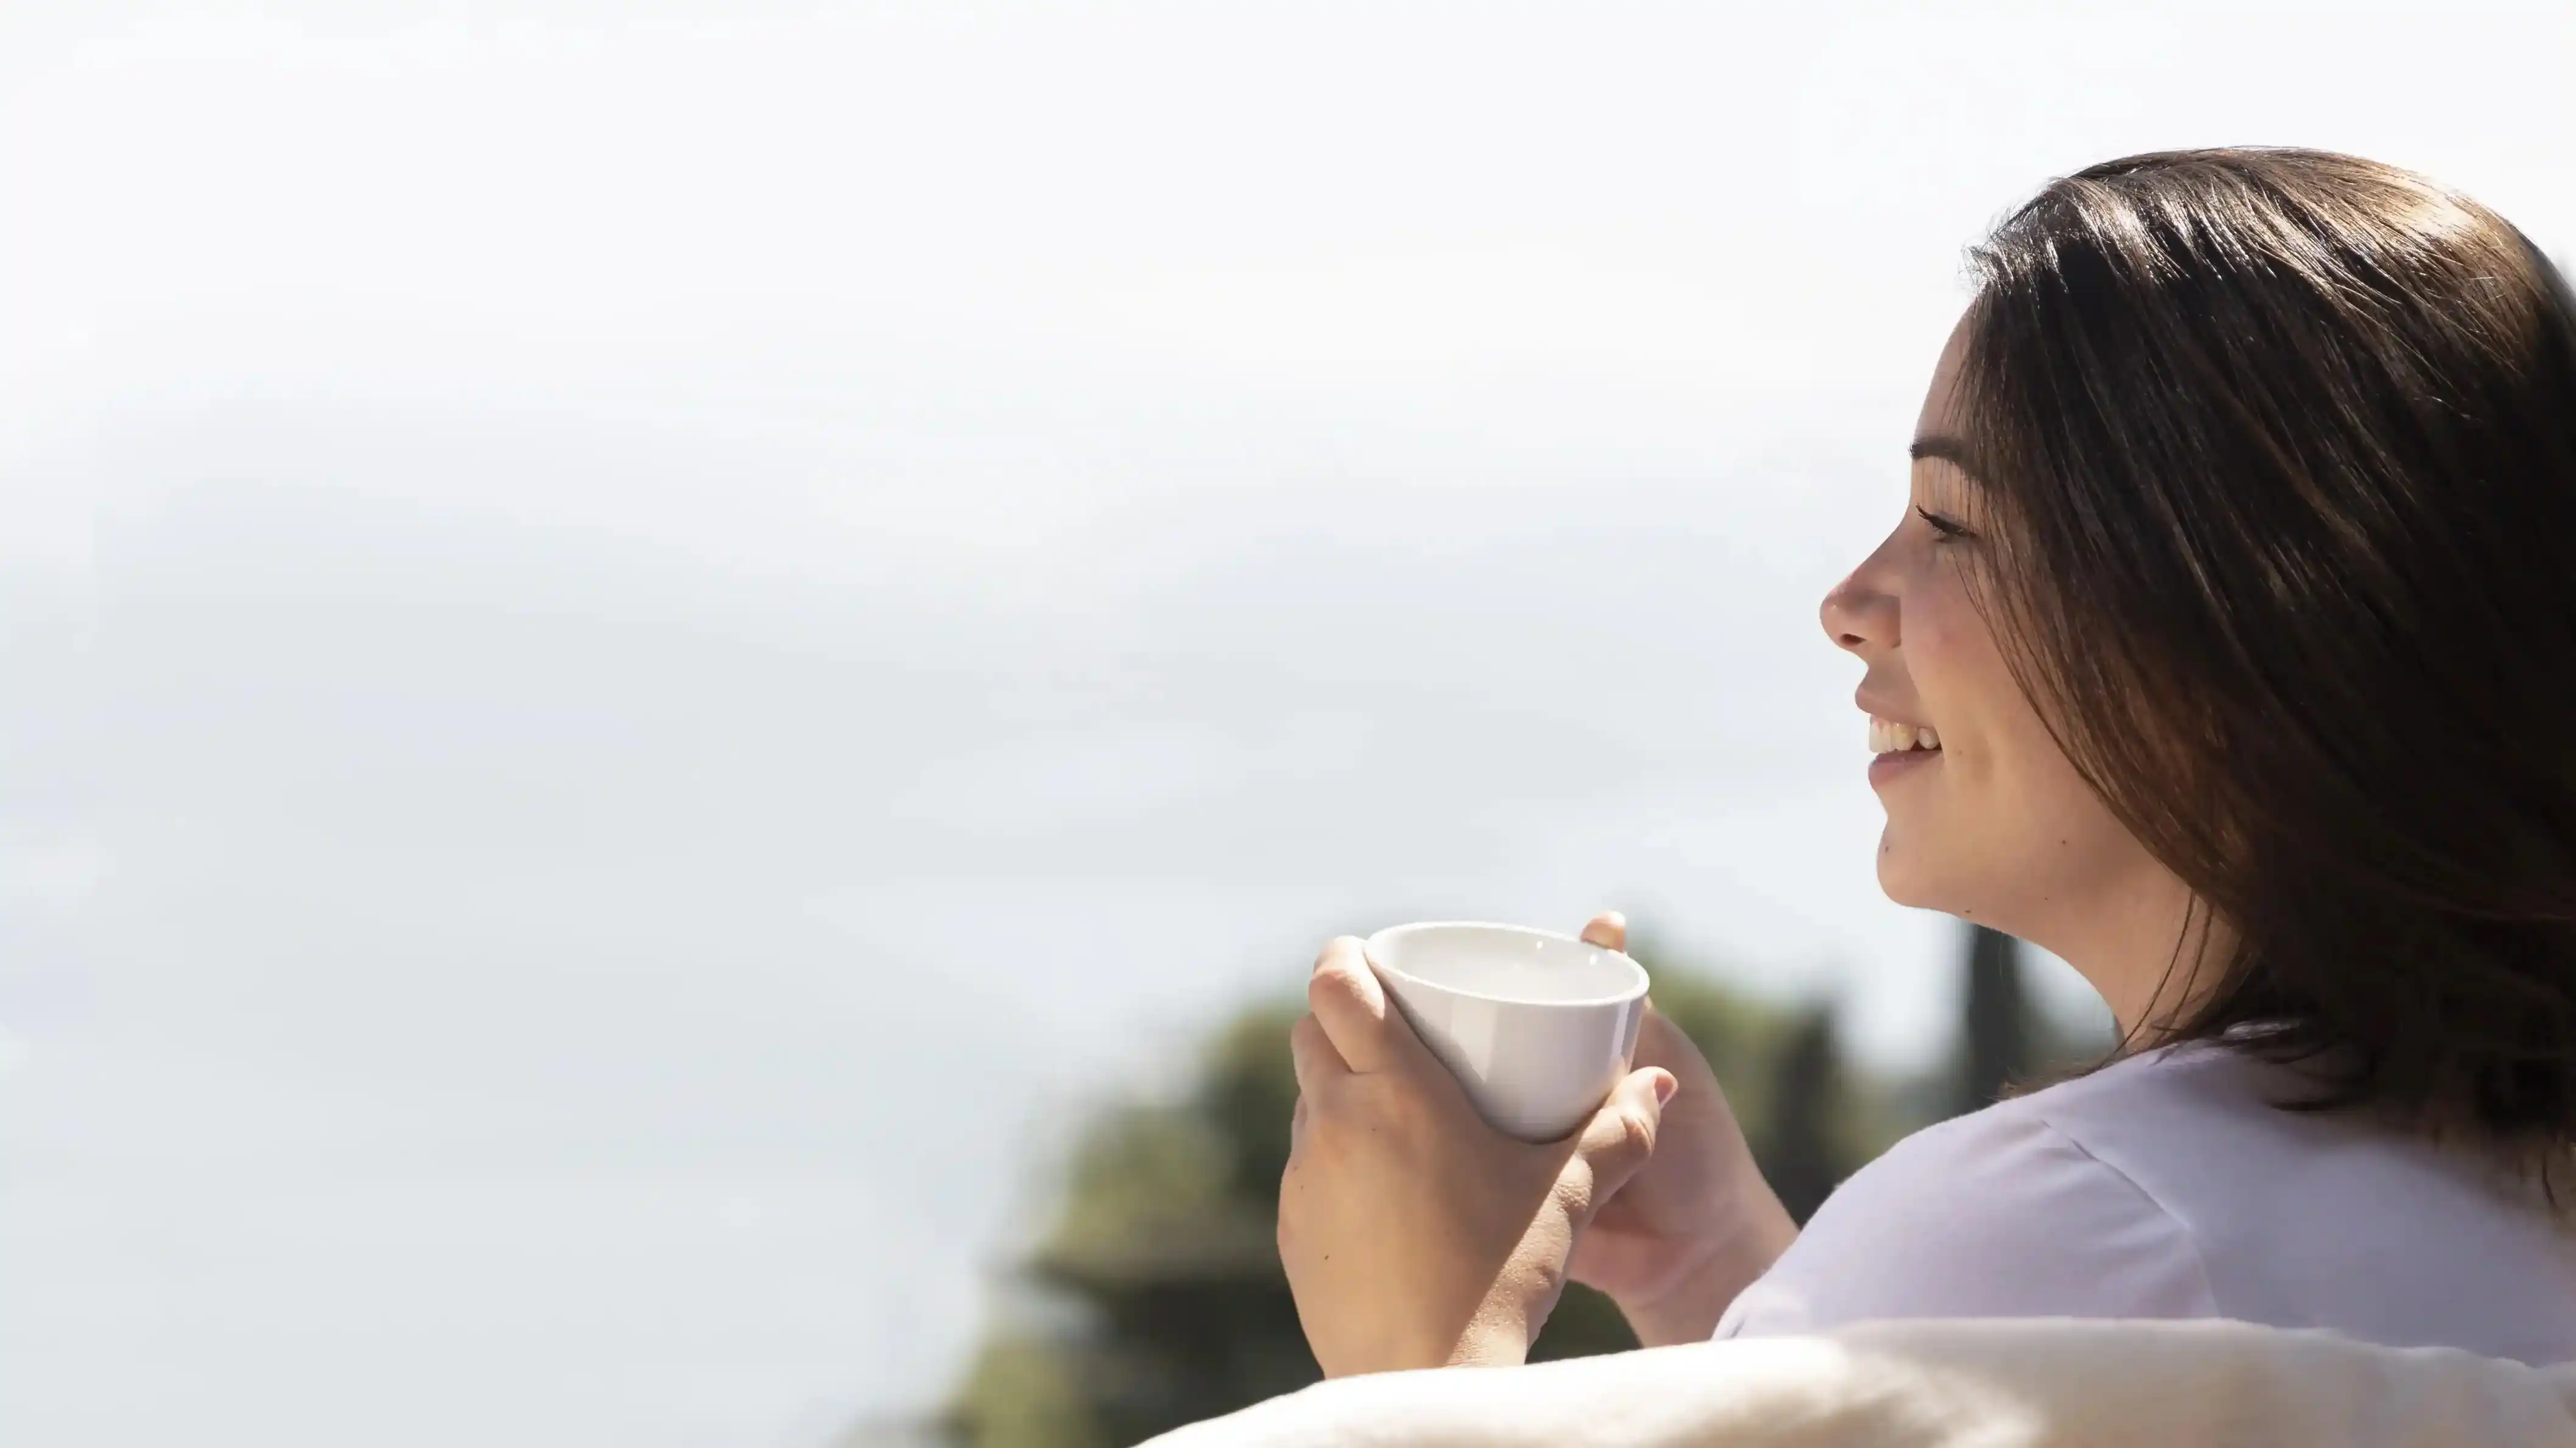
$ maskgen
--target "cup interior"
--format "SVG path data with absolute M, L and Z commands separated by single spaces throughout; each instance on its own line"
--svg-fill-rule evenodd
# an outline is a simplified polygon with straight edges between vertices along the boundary
M 1525 927 L 1476 923 L 1428 922 L 1394 927 L 1378 933 L 1367 941 L 1368 956 L 1382 970 L 1464 995 L 1517 1004 L 1608 1005 L 1642 996 L 1648 986 L 1644 970 L 1627 955 L 1571 937 Z

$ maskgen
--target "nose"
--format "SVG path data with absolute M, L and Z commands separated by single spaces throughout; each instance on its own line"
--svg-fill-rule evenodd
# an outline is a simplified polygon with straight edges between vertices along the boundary
M 1869 582 L 1863 569 L 1845 578 L 1825 595 L 1819 612 L 1822 624 L 1829 637 L 1838 646 L 1866 660 L 1900 643 L 1897 602 L 1893 595 Z

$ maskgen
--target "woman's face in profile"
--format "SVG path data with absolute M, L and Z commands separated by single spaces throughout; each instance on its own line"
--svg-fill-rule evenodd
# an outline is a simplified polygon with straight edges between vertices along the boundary
M 1965 323 L 1943 349 L 1919 417 L 1906 511 L 1887 538 L 1824 598 L 1821 618 L 1830 637 L 1868 666 L 1855 700 L 1869 719 L 1870 781 L 1887 815 L 1876 866 L 1883 890 L 1899 904 L 1946 911 L 2065 952 L 2084 934 L 2081 923 L 2144 873 L 2163 873 L 2075 771 L 2011 675 L 1994 636 L 1970 597 L 1967 575 L 1991 564 L 1979 485 L 1961 468 L 1954 398 Z

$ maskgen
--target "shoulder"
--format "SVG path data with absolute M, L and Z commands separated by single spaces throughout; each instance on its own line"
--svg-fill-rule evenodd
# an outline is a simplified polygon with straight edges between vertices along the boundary
M 1807 1331 L 1872 1318 L 2016 1316 L 2197 1317 L 2216 1313 L 2210 1280 L 2190 1230 L 2134 1178 L 2087 1147 L 2087 1127 L 2102 1106 L 2166 1072 L 2141 1060 L 1916 1132 L 1849 1180 L 1822 1207 L 1786 1255 L 1729 1310 L 1721 1335 Z

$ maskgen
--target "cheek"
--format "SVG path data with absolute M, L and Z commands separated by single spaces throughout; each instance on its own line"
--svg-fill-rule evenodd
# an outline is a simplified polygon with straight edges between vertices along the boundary
M 1983 618 L 1953 583 L 1909 611 L 1904 639 L 1909 671 L 1929 715 L 1941 732 L 1952 785 L 1974 790 L 1987 804 L 2010 810 L 1998 823 L 2016 816 L 2054 816 L 2073 794 L 2089 797 L 2016 681 Z
M 1986 754 L 1993 723 L 2010 711 L 1997 706 L 2018 701 L 2018 693 L 1983 621 L 1954 580 L 1944 580 L 1909 594 L 1905 607 L 1902 643 L 1906 672 L 1929 719 L 1942 734 L 1945 750 L 1955 747 L 1970 760 Z
M 2010 917 L 2023 893 L 2055 898 L 2077 893 L 2106 860 L 2131 848 L 2125 832 L 2071 764 L 2015 680 L 1983 619 L 1956 590 L 1943 590 L 1909 610 L 1904 638 L 1908 668 L 1928 713 L 1944 734 L 1944 789 L 1922 823 L 1941 844 L 1945 889 Z

